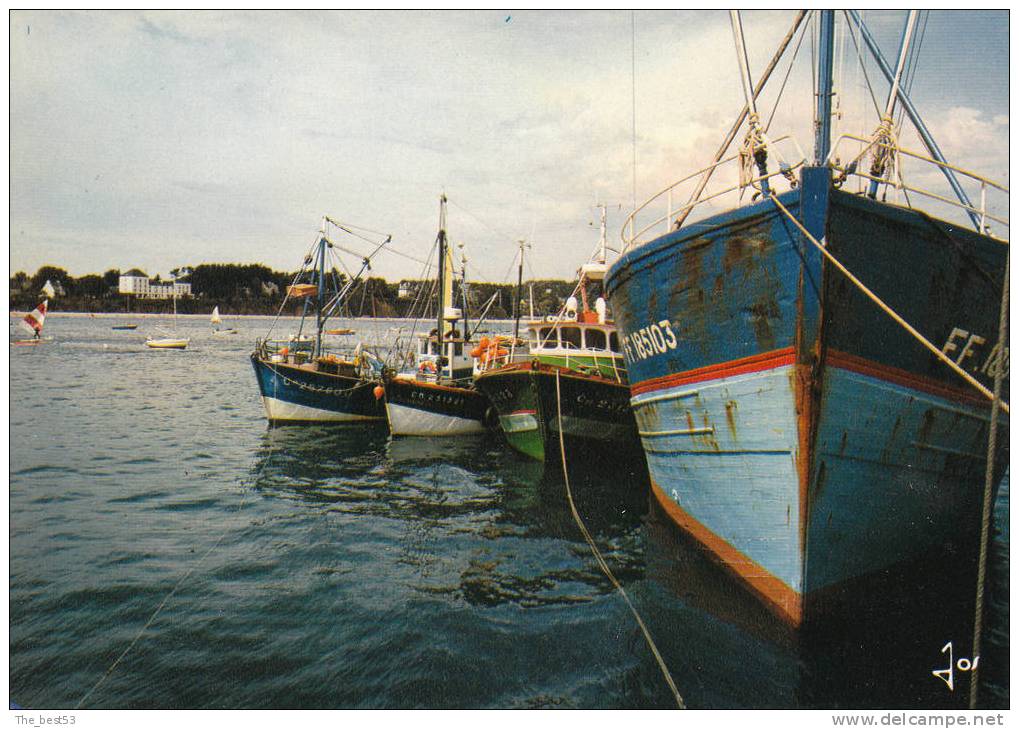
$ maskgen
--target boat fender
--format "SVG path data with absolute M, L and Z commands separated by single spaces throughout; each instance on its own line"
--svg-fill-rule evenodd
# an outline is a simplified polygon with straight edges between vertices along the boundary
M 486 336 L 481 339 L 476 347 L 469 353 L 472 358 L 478 358 L 483 356 L 485 352 L 490 346 L 491 340 Z
M 378 385 L 373 389 L 373 393 L 376 399 L 377 400 L 381 400 L 385 394 L 385 390 L 383 386 Z
M 489 429 L 494 429 L 499 425 L 498 414 L 494 407 L 488 406 L 485 411 L 482 421 L 483 426 Z

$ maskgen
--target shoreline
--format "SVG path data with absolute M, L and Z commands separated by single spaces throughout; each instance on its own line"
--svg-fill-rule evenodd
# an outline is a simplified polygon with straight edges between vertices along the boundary
M 155 313 L 97 312 L 93 313 L 83 312 L 47 312 L 46 318 L 81 318 L 104 319 L 173 319 L 173 313 Z M 329 317 L 334 320 L 356 322 L 407 322 L 424 321 L 420 318 L 396 317 Z M 274 318 L 277 314 L 237 314 L 235 315 L 221 315 L 221 321 Z M 178 313 L 176 317 L 180 319 L 209 321 L 209 314 L 182 314 Z M 13 319 L 23 318 L 31 311 L 27 310 L 20 312 L 11 310 L 9 317 Z M 486 322 L 499 323 L 513 323 L 514 319 L 487 319 Z M 281 315 L 279 319 L 301 319 L 300 315 Z M 528 321 L 522 317 L 521 322 Z

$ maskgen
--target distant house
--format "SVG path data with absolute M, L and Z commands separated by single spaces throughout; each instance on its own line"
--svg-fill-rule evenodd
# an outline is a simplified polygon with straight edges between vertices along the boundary
M 403 280 L 399 282 L 397 297 L 400 299 L 407 299 L 416 297 L 424 282 L 417 280 Z
M 153 283 L 145 273 L 137 269 L 133 269 L 119 276 L 119 293 L 132 295 L 140 298 L 157 299 L 171 299 L 176 293 L 176 297 L 186 297 L 191 295 L 191 284 L 178 282 L 164 283 Z
M 279 288 L 277 284 L 273 282 L 267 282 L 263 281 L 261 284 L 261 288 L 264 295 L 269 296 L 277 295 L 279 292 Z

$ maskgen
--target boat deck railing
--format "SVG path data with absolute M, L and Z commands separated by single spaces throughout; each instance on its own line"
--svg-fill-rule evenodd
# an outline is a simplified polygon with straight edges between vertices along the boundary
M 843 134 L 834 142 L 829 158 L 835 184 L 843 189 L 853 188 L 859 194 L 868 194 L 873 183 L 878 183 L 875 195 L 884 202 L 916 208 L 909 195 L 921 196 L 933 206 L 926 211 L 938 217 L 968 225 L 973 217 L 980 232 L 1003 242 L 1008 240 L 1008 187 L 975 173 L 937 160 L 925 154 L 885 143 L 879 139 Z M 749 179 L 740 179 L 741 155 L 735 153 L 682 178 L 661 190 L 635 209 L 625 220 L 620 233 L 624 252 L 716 213 L 760 200 L 764 186 L 777 193 L 796 187 L 796 171 L 807 163 L 800 146 L 790 135 L 770 141 L 769 154 L 774 171 Z M 871 154 L 880 148 L 899 156 L 898 171 L 888 179 L 875 177 L 868 173 Z M 950 170 L 973 203 L 966 204 L 937 191 L 945 170 Z M 911 161 L 907 177 L 902 174 L 902 161 Z
M 687 223 L 691 216 L 695 221 L 739 204 L 739 199 L 750 189 L 754 189 L 754 199 L 765 182 L 771 188 L 783 183 L 787 190 L 796 185 L 795 171 L 804 165 L 805 157 L 800 146 L 792 136 L 787 135 L 771 141 L 769 148 L 778 164 L 773 172 L 741 181 L 739 177 L 741 157 L 739 153 L 733 154 L 684 177 L 661 190 L 635 209 L 625 220 L 621 232 L 623 252 L 659 237 Z M 797 160 L 790 163 L 782 160 Z
M 297 340 L 293 339 L 279 340 L 257 339 L 256 344 L 256 352 L 259 358 L 269 362 L 294 365 L 304 365 L 312 363 L 314 352 L 314 340 Z M 343 346 L 341 347 L 323 347 L 317 359 L 329 361 L 354 364 L 365 351 L 354 346 Z
M 843 133 L 834 143 L 829 157 L 835 180 L 842 188 L 855 187 L 854 192 L 866 194 L 873 183 L 877 183 L 879 196 L 883 200 L 912 207 L 909 195 L 914 194 L 935 202 L 943 210 L 938 210 L 939 217 L 950 218 L 972 213 L 977 218 L 980 232 L 998 240 L 1007 241 L 1009 191 L 1007 187 L 978 174 L 934 159 L 928 155 L 872 138 Z M 878 149 L 916 161 L 918 165 L 911 167 L 909 177 L 917 180 L 916 184 L 907 184 L 900 173 L 893 179 L 878 178 L 861 168 L 869 168 L 868 156 Z M 969 198 L 976 201 L 968 205 L 955 198 L 950 198 L 931 189 L 927 185 L 934 185 L 941 181 L 944 170 L 950 170 Z M 1006 230 L 1005 236 L 992 228 L 991 221 Z M 1000 208 L 1006 213 L 997 213 Z

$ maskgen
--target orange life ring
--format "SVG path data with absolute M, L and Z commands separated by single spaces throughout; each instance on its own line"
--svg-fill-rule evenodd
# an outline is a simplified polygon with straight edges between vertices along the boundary
M 419 364 L 418 370 L 422 372 L 433 373 L 433 374 L 437 372 L 436 366 L 434 362 L 430 360 L 425 360 Z

